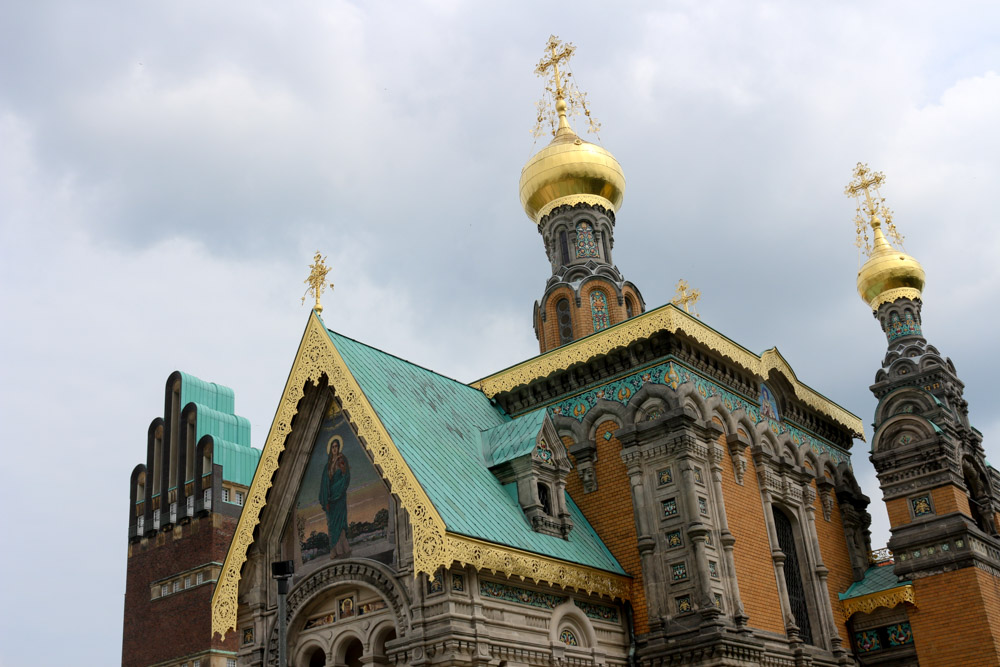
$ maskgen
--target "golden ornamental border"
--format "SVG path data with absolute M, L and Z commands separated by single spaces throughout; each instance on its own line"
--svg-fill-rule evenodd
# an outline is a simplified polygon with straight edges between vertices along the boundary
M 444 522 L 404 460 L 335 346 L 318 315 L 312 311 L 278 407 L 212 598 L 212 633 L 224 636 L 237 627 L 238 593 L 241 571 L 275 473 L 307 382 L 317 382 L 325 373 L 344 409 L 385 480 L 407 514 L 413 531 L 413 558 L 415 575 L 421 572 L 431 575 L 456 561 L 476 567 L 562 586 L 628 599 L 629 581 L 626 577 L 457 535 L 447 533 Z
M 567 205 L 572 206 L 582 203 L 601 206 L 610 211 L 614 211 L 615 207 L 611 201 L 602 196 L 594 194 L 577 194 L 560 197 L 544 205 L 535 216 L 535 220 L 536 224 L 540 224 L 541 220 L 553 210 L 560 206 Z
M 884 291 L 872 300 L 869 304 L 873 312 L 877 312 L 880 306 L 885 303 L 889 303 L 901 298 L 919 300 L 922 295 L 921 291 L 915 288 L 909 287 L 902 287 Z
M 844 600 L 841 601 L 844 612 L 846 618 L 850 618 L 853 614 L 859 612 L 870 613 L 880 607 L 892 608 L 899 604 L 907 602 L 916 606 L 913 586 L 908 584 L 891 589 Z
M 792 386 L 798 400 L 850 430 L 855 437 L 864 440 L 863 425 L 861 419 L 799 381 L 789 365 L 774 347 L 759 356 L 737 344 L 671 303 L 659 308 L 501 371 L 470 384 L 492 398 L 498 394 L 566 369 L 573 364 L 587 361 L 597 355 L 604 354 L 661 330 L 680 332 L 737 364 L 747 371 L 765 379 L 771 369 L 781 372 Z

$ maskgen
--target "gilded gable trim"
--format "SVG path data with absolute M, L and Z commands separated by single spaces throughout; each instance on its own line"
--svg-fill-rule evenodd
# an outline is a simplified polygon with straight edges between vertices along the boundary
M 908 584 L 890 589 L 840 601 L 846 618 L 850 618 L 853 614 L 859 612 L 870 613 L 879 607 L 892 608 L 905 602 L 915 605 L 914 587 Z
M 585 362 L 598 355 L 605 354 L 662 330 L 683 334 L 735 363 L 746 371 L 766 380 L 771 369 L 781 373 L 793 387 L 796 398 L 809 407 L 828 417 L 860 439 L 865 438 L 861 419 L 799 381 L 789 365 L 774 347 L 759 356 L 737 344 L 672 304 L 667 305 L 625 321 L 610 328 L 557 348 L 539 356 L 472 383 L 491 398 L 498 394 L 566 369 L 574 364 Z
M 407 513 L 413 533 L 413 559 L 415 575 L 423 572 L 433 577 L 434 573 L 456 561 L 476 567 L 562 586 L 628 599 L 629 579 L 618 575 L 446 532 L 443 520 L 414 476 L 338 351 L 318 316 L 313 311 L 308 322 L 264 447 L 212 599 L 212 633 L 225 634 L 236 628 L 239 584 L 243 566 L 278 466 L 278 461 L 308 381 L 317 382 L 325 373 L 341 405 L 389 487 Z

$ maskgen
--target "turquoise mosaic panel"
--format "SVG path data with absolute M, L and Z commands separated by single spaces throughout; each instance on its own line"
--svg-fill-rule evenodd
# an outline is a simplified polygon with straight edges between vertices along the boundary
M 909 622 L 903 622 L 886 628 L 888 638 L 890 646 L 900 646 L 912 643 L 913 639 L 911 628 Z
M 590 224 L 586 222 L 579 222 L 576 227 L 576 256 L 579 258 L 593 257 L 595 258 L 599 256 L 594 233 Z
M 889 326 L 887 330 L 887 337 L 889 343 L 901 337 L 915 335 L 922 335 L 921 328 L 911 313 L 907 312 L 902 320 L 897 313 L 893 313 L 890 318 Z
M 933 513 L 929 495 L 923 495 L 910 499 L 910 500 L 914 516 L 921 516 L 931 514 Z
M 882 647 L 877 630 L 869 630 L 855 633 L 856 642 L 859 652 L 865 653 L 880 650 Z
M 595 290 L 590 293 L 590 302 L 591 306 L 594 331 L 597 332 L 610 327 L 610 321 L 606 296 L 601 290 Z
M 542 608 L 553 609 L 567 598 L 508 585 L 503 583 L 480 580 L 480 594 L 490 598 Z
M 582 601 L 575 600 L 576 606 L 582 610 L 586 616 L 593 619 L 602 620 L 615 623 L 619 622 L 619 613 L 617 608 L 604 605 L 600 605 Z
M 582 421 L 599 400 L 613 401 L 625 405 L 646 383 L 666 386 L 676 391 L 682 384 L 693 383 L 696 391 L 705 399 L 718 396 L 727 411 L 732 412 L 743 411 L 754 425 L 765 420 L 774 435 L 788 434 L 795 447 L 808 446 L 817 456 L 826 453 L 835 464 L 850 460 L 847 452 L 832 444 L 804 431 L 788 421 L 769 418 L 763 415 L 759 404 L 724 388 L 714 382 L 704 378 L 675 361 L 669 361 L 599 386 L 589 391 L 553 404 L 548 408 L 551 414 L 569 417 Z M 770 406 L 764 413 L 772 411 Z

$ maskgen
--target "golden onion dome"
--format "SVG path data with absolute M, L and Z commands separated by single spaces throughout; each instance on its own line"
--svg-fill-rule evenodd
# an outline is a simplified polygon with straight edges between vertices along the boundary
M 859 295 L 875 312 L 881 304 L 900 298 L 919 299 L 925 283 L 925 273 L 920 263 L 911 256 L 891 246 L 883 234 L 879 221 L 875 218 L 872 222 L 874 240 L 871 253 L 868 259 L 858 272 L 857 285 Z
M 528 217 L 537 223 L 555 207 L 565 204 L 587 203 L 600 205 L 617 212 L 623 202 L 625 179 L 621 166 L 612 154 L 602 147 L 582 140 L 571 128 L 566 117 L 566 101 L 558 98 L 555 108 L 559 114 L 559 127 L 551 143 L 529 159 L 522 170 L 519 186 L 521 202 Z

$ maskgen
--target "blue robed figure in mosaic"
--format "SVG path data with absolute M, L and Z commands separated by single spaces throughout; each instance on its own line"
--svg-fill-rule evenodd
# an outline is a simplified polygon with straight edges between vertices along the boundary
M 350 469 L 347 459 L 342 452 L 342 443 L 339 437 L 332 437 L 327 444 L 328 460 L 325 473 L 322 477 L 319 496 L 319 502 L 325 513 L 326 517 L 331 548 L 330 553 L 331 558 L 349 555 L 350 551 L 347 534 L 348 519 L 347 512 L 347 493 L 350 483 Z

